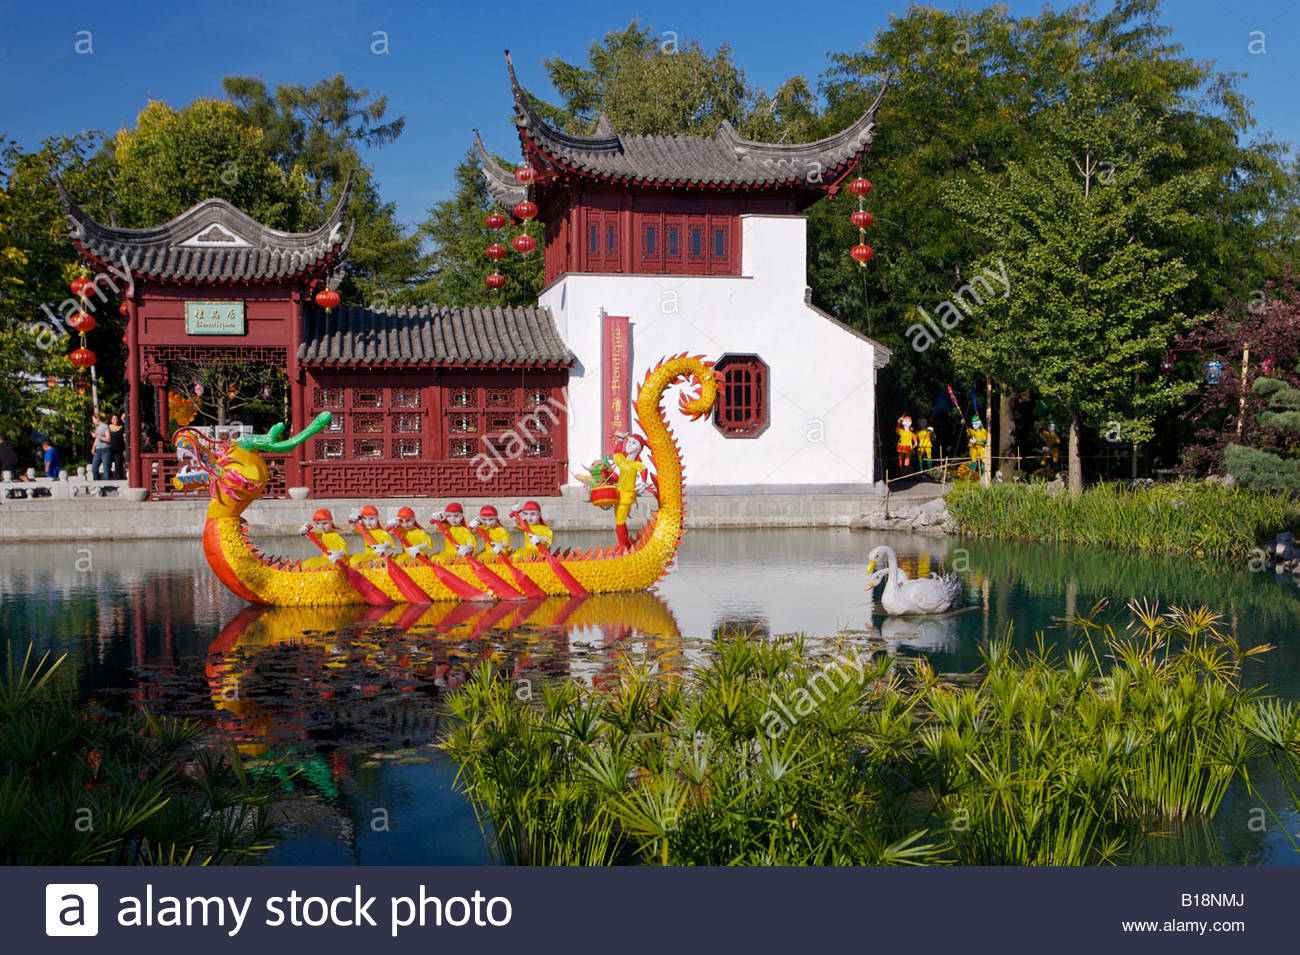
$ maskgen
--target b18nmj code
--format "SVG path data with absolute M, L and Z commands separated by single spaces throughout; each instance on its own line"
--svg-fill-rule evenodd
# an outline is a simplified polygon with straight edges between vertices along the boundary
M 1182 907 L 1244 907 L 1245 901 L 1244 893 L 1183 893 L 1181 897 Z

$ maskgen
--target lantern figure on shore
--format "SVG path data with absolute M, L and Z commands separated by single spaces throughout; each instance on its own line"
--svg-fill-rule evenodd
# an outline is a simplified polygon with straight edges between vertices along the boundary
M 326 310 L 327 314 L 340 305 L 341 297 L 337 291 L 326 288 L 318 292 L 315 297 L 315 301 L 317 305 L 322 307 Z
M 95 354 L 90 350 L 84 347 L 79 347 L 69 354 L 69 361 L 75 366 L 82 369 L 93 366 L 97 360 Z

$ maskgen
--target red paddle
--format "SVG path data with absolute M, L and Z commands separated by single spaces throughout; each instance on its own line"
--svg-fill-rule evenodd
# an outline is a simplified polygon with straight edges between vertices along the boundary
M 394 559 L 392 555 L 384 554 L 385 566 L 389 576 L 398 590 L 408 602 L 417 604 L 432 603 L 432 598 L 422 590 L 419 586 Z M 362 536 L 365 541 L 377 550 L 377 543 L 367 528 L 359 521 L 353 523 L 354 530 Z
M 376 607 L 391 606 L 395 603 L 384 592 L 348 563 L 346 557 L 332 561 L 334 566 L 342 571 L 349 585 L 369 604 Z M 316 544 L 328 559 L 330 550 L 314 532 L 309 530 L 305 535 Z
M 459 577 L 424 554 L 420 553 L 415 556 L 421 564 L 431 569 L 438 578 L 442 582 L 458 596 L 463 600 L 477 601 L 493 599 L 491 595 Z M 404 547 L 408 546 L 404 532 L 400 525 L 391 525 L 389 529 Z

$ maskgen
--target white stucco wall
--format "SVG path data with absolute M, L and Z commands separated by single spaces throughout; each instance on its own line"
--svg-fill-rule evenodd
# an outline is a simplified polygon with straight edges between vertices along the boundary
M 570 377 L 569 438 L 570 470 L 580 470 L 601 452 L 601 312 L 630 317 L 634 396 L 647 371 L 663 357 L 685 351 L 715 360 L 728 353 L 756 354 L 769 365 L 769 426 L 758 438 L 724 438 L 709 418 L 692 423 L 677 412 L 675 398 L 665 401 L 669 422 L 680 439 L 689 483 L 703 485 L 871 485 L 876 347 L 806 305 L 806 222 L 801 216 L 742 216 L 742 274 L 738 277 L 655 275 L 566 274 L 543 292 L 539 303 L 551 309 L 560 332 L 579 360 Z

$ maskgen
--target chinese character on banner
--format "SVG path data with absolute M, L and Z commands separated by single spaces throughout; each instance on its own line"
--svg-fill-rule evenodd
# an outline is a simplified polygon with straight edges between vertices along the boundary
M 630 402 L 631 352 L 629 317 L 604 315 L 603 319 L 602 338 L 602 422 L 603 426 L 602 453 L 608 457 L 614 453 L 617 435 L 631 432 Z

